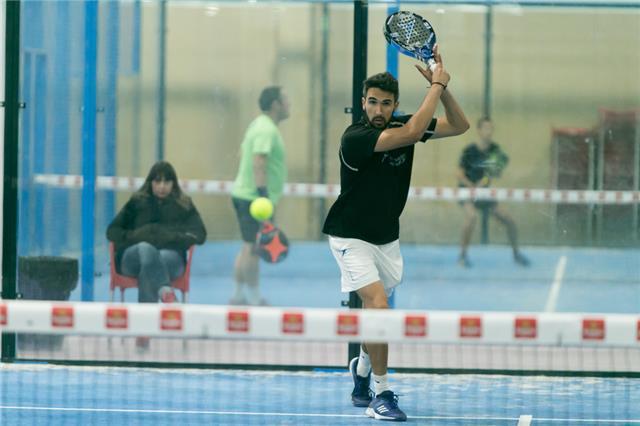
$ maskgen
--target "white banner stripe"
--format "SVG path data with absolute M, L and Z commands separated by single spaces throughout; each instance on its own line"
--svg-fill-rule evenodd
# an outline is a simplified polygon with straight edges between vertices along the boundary
M 478 188 L 474 189 L 449 187 L 411 187 L 409 191 L 409 199 L 436 201 L 453 201 L 470 200 L 543 203 L 596 204 L 640 204 L 640 191 L 604 191 L 582 190 L 520 189 L 496 188 Z M 341 187 L 337 184 L 297 183 L 287 183 L 284 188 L 284 195 L 293 197 L 319 198 L 338 197 Z M 181 185 L 186 192 L 191 193 L 220 194 L 229 194 L 233 186 L 233 181 L 203 180 L 180 180 Z M 102 190 L 134 191 L 141 187 L 144 182 L 144 178 L 98 176 L 96 180 L 96 188 Z M 70 175 L 39 174 L 34 176 L 34 183 L 42 185 L 61 188 L 78 189 L 82 187 L 83 181 L 82 176 Z
M 248 338 L 288 340 L 398 342 L 411 343 L 447 343 L 576 346 L 640 348 L 640 315 L 610 314 L 488 312 L 478 314 L 447 311 L 358 310 L 302 308 L 247 307 L 203 305 L 159 304 L 114 304 L 95 302 L 6 301 L 0 301 L 0 332 L 15 332 L 96 335 L 136 335 L 214 338 Z

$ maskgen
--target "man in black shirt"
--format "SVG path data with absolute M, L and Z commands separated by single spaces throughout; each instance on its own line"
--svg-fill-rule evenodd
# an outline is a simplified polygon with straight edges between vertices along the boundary
M 484 117 L 477 122 L 477 130 L 480 142 L 470 144 L 463 150 L 459 163 L 458 174 L 459 186 L 468 188 L 487 187 L 491 184 L 492 179 L 500 177 L 501 173 L 508 163 L 508 157 L 492 139 L 494 127 L 490 118 Z M 467 251 L 475 224 L 477 220 L 477 210 L 485 210 L 505 226 L 512 249 L 515 262 L 523 266 L 529 266 L 528 258 L 521 254 L 518 248 L 516 227 L 512 218 L 498 206 L 496 201 L 475 201 L 467 200 L 462 203 L 465 213 L 461 244 L 461 250 L 458 261 L 459 265 L 465 267 L 471 266 L 467 256 Z
M 467 119 L 447 87 L 450 78 L 437 51 L 435 55 L 437 64 L 433 72 L 426 68 L 415 66 L 431 85 L 421 105 L 414 115 L 394 117 L 393 113 L 398 105 L 398 81 L 389 73 L 376 74 L 364 81 L 362 104 L 364 118 L 348 127 L 343 135 L 339 152 L 341 183 L 341 192 L 328 214 L 322 231 L 328 235 L 332 252 L 341 270 L 342 292 L 356 291 L 366 309 L 389 309 L 388 298 L 402 278 L 402 261 L 399 245 L 399 218 L 407 201 L 415 144 L 419 141 L 462 134 L 469 128 Z M 377 419 L 405 421 L 407 416 L 397 407 L 397 396 L 390 390 L 387 379 L 388 344 L 362 343 L 359 357 L 352 359 L 349 366 L 354 382 L 352 401 L 355 406 L 367 407 L 366 414 Z M 434 119 L 434 112 L 440 100 L 445 108 L 445 117 Z M 370 386 L 371 371 L 373 374 L 375 395 L 371 395 Z

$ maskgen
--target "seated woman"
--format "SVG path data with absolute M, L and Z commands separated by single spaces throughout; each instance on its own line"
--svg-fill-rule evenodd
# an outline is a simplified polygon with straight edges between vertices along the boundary
M 138 301 L 142 303 L 155 303 L 159 300 L 166 303 L 175 302 L 175 295 L 171 287 L 171 281 L 185 273 L 186 252 L 193 244 L 203 244 L 206 238 L 206 229 L 198 212 L 191 199 L 181 191 L 175 170 L 171 164 L 165 161 L 159 161 L 153 165 L 142 187 L 135 192 L 107 228 L 107 238 L 114 243 L 116 269 L 120 274 L 138 278 Z

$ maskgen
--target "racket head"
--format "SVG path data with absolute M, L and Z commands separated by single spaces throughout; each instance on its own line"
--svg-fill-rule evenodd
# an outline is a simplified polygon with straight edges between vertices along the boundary
M 270 222 L 267 221 L 263 222 L 259 231 L 256 236 L 256 243 L 254 249 L 256 254 L 263 260 L 268 263 L 278 263 L 282 261 L 287 257 L 289 250 L 289 241 L 285 234 L 281 229 Z
M 383 27 L 383 32 L 387 42 L 395 47 L 402 53 L 408 56 L 416 58 L 428 64 L 435 64 L 433 50 L 436 43 L 436 35 L 430 23 L 423 17 L 415 13 L 407 11 L 398 11 L 388 16 Z

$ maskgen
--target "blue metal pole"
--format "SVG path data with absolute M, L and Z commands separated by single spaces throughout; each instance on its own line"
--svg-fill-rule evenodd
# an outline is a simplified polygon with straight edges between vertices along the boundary
M 54 39 L 49 41 L 49 49 L 52 53 L 54 83 L 51 88 L 53 98 L 62 101 L 62 105 L 67 106 L 72 96 L 70 84 L 71 78 L 71 33 L 68 25 L 64 24 L 70 22 L 71 16 L 70 3 L 66 1 L 55 3 L 57 24 L 55 28 Z M 55 149 L 52 154 L 50 171 L 57 174 L 67 174 L 71 173 L 70 154 L 70 120 L 58 120 L 52 130 Z M 49 189 L 51 195 L 48 202 L 49 208 L 49 215 L 55 214 L 63 218 L 69 218 L 69 190 L 65 188 L 53 189 Z M 52 235 L 50 241 L 55 254 L 59 254 L 69 249 L 68 232 L 73 221 L 65 220 L 63 225 L 49 226 Z
M 165 86 L 166 80 L 166 32 L 167 10 L 167 0 L 160 0 L 159 31 L 158 56 L 158 99 L 157 122 L 157 130 L 156 159 L 160 160 L 164 159 L 165 151 L 165 97 L 166 90 Z
M 116 176 L 116 161 L 117 145 L 116 140 L 117 118 L 117 79 L 119 67 L 119 45 L 120 23 L 120 2 L 113 1 L 108 3 L 106 47 L 106 81 L 104 131 L 104 144 L 101 153 L 102 165 L 100 173 L 110 176 Z M 104 230 L 115 214 L 115 192 L 109 191 L 103 194 L 103 207 L 101 211 L 101 219 L 98 223 L 98 230 Z
M 92 301 L 94 297 L 93 281 L 94 277 L 94 245 L 95 211 L 96 142 L 97 77 L 97 48 L 98 4 L 96 0 L 87 0 L 85 4 L 85 34 L 84 57 L 83 106 L 82 141 L 82 174 L 83 178 L 82 197 L 82 226 L 81 301 Z
M 398 73 L 398 53 L 397 49 L 387 43 L 386 56 L 386 61 L 387 71 L 391 73 L 397 79 L 399 78 Z M 388 7 L 387 16 L 398 11 L 399 11 L 399 3 L 394 4 L 396 5 L 391 5 Z
M 398 63 L 398 53 L 397 49 L 387 43 L 386 54 L 386 65 L 387 71 L 391 73 L 397 79 L 399 78 Z M 389 15 L 398 11 L 399 11 L 399 3 L 389 6 L 387 11 L 387 15 Z M 388 304 L 392 309 L 395 305 L 395 290 L 388 300 Z
M 141 120 L 141 67 L 140 63 L 141 51 L 141 4 L 140 0 L 136 0 L 133 6 L 133 16 L 132 57 L 132 72 L 135 76 L 135 87 L 133 91 L 133 120 L 138 124 Z M 136 176 L 140 169 L 141 161 L 141 126 L 135 126 L 132 136 L 131 157 L 131 175 Z
M 18 168 L 20 179 L 23 183 L 19 188 L 20 192 L 19 215 L 20 220 L 18 222 L 19 229 L 17 250 L 19 255 L 26 255 L 31 254 L 32 246 L 30 229 L 33 221 L 32 216 L 33 207 L 31 196 L 34 186 L 32 182 L 33 171 L 32 166 L 33 139 L 32 135 L 33 121 L 31 110 L 25 110 L 21 117 L 19 129 L 20 135 L 20 153 L 19 157 L 20 167 Z M 30 50 L 22 52 L 23 84 L 22 99 L 30 105 L 34 99 L 33 88 L 31 83 L 33 79 L 33 65 L 34 55 Z
M 132 70 L 133 74 L 138 74 L 140 70 L 141 39 L 141 0 L 136 0 L 133 5 L 133 27 L 132 48 L 131 52 Z

